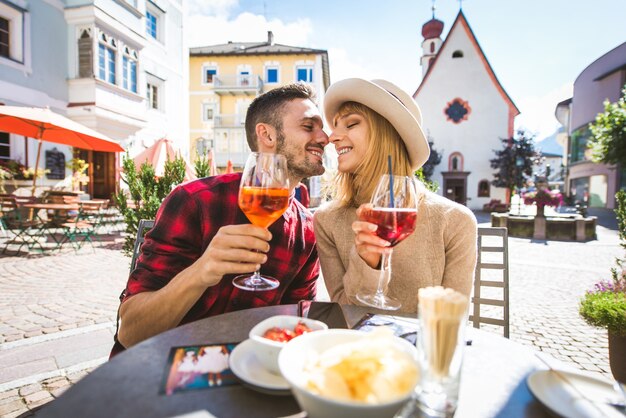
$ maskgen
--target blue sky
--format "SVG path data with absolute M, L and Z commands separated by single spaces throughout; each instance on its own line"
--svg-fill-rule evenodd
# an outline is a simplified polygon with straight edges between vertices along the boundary
M 432 15 L 431 0 L 388 0 L 384 2 L 372 0 L 320 0 L 304 2 L 292 0 L 189 0 L 190 18 L 187 25 L 189 46 L 211 45 L 230 41 L 263 41 L 268 30 L 273 30 L 277 43 L 329 50 L 331 83 L 347 77 L 384 78 L 390 80 L 412 94 L 421 81 L 421 27 Z M 626 0 L 463 0 L 462 5 L 465 15 L 499 80 L 522 113 L 516 119 L 516 127 L 524 127 L 537 134 L 539 140 L 549 135 L 559 126 L 554 117 L 554 107 L 558 102 L 571 96 L 574 80 L 586 66 L 605 53 L 626 41 Z M 450 28 L 459 10 L 459 0 L 437 0 L 435 16 L 444 22 L 444 37 Z

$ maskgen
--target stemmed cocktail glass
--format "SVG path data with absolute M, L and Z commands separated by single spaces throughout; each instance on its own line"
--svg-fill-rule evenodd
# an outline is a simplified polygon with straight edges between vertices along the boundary
M 419 197 L 413 177 L 383 175 L 370 201 L 371 205 L 362 210 L 361 218 L 366 221 L 377 225 L 376 235 L 391 244 L 390 252 L 382 254 L 381 265 L 381 270 L 376 291 L 372 293 L 363 289 L 356 294 L 356 298 L 364 304 L 381 309 L 396 310 L 401 307 L 401 302 L 385 294 L 391 278 L 391 270 L 392 248 L 414 232 L 416 225 L 417 209 Z
M 240 208 L 253 225 L 267 228 L 277 220 L 287 210 L 290 193 L 286 158 L 282 155 L 265 153 L 251 153 L 247 160 L 242 177 L 239 192 L 238 203 Z M 280 282 L 275 278 L 268 276 L 260 275 L 260 268 L 251 275 L 247 274 L 238 276 L 233 279 L 233 285 L 243 290 L 256 291 L 264 291 L 271 290 L 279 286 Z

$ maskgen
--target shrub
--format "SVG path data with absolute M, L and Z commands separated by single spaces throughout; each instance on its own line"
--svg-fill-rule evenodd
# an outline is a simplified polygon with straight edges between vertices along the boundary
M 154 166 L 145 163 L 137 170 L 134 160 L 127 154 L 123 157 L 122 168 L 122 179 L 128 186 L 128 191 L 122 190 L 115 195 L 115 200 L 125 220 L 127 235 L 123 246 L 124 254 L 132 256 L 139 220 L 144 219 L 154 219 L 161 203 L 174 187 L 183 182 L 185 175 L 185 162 L 181 157 L 177 157 L 173 160 L 166 160 L 163 177 L 156 177 Z

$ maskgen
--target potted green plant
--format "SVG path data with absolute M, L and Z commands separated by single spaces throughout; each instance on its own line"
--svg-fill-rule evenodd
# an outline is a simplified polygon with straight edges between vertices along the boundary
M 526 205 L 536 204 L 537 208 L 537 216 L 544 216 L 544 210 L 545 206 L 558 207 L 563 203 L 563 198 L 561 193 L 557 190 L 552 191 L 546 188 L 541 188 L 536 191 L 524 193 L 521 197 Z
M 626 383 L 626 333 L 626 270 L 623 260 L 618 259 L 616 268 L 611 269 L 612 280 L 603 280 L 595 284 L 593 289 L 586 292 L 580 302 L 579 313 L 586 322 L 593 326 L 606 328 L 608 332 L 609 344 L 609 361 L 612 373 L 616 380 Z M 626 249 L 626 191 L 619 191 L 616 196 L 618 207 L 615 211 L 617 215 L 619 227 L 619 234 L 622 248 Z
M 86 161 L 79 158 L 73 158 L 68 162 L 66 163 L 66 167 L 72 170 L 73 174 L 71 179 L 72 185 L 72 191 L 80 191 L 83 185 L 88 184 L 90 179 L 86 172 L 89 167 L 89 165 Z
M 626 335 L 626 271 L 619 272 L 615 269 L 613 273 L 613 281 L 607 280 L 596 283 L 593 290 L 589 290 L 583 297 L 580 303 L 580 314 L 587 323 L 593 326 L 606 328 L 608 332 L 609 346 L 609 361 L 612 373 L 617 381 L 626 382 Z

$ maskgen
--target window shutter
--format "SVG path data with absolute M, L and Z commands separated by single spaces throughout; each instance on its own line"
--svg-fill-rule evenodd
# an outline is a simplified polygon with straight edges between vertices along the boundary
M 94 76 L 93 67 L 93 54 L 92 41 L 87 31 L 84 31 L 78 42 L 79 78 L 90 78 Z

